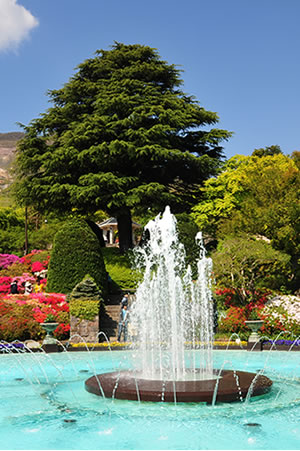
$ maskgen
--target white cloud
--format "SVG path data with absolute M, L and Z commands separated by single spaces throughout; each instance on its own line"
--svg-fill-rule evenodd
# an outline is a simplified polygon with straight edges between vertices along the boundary
M 0 51 L 14 49 L 16 49 L 21 42 L 28 37 L 31 30 L 39 24 L 38 20 L 25 8 L 18 3 L 18 0 L 0 0 Z

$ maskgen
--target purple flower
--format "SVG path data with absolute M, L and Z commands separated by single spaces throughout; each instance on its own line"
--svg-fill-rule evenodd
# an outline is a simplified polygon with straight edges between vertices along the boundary
M 17 255 L 11 254 L 0 254 L 0 269 L 6 269 L 14 263 L 19 262 L 21 262 L 21 260 Z

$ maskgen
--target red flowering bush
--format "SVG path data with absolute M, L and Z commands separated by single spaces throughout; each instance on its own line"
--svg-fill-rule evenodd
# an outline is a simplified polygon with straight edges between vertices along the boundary
M 36 272 L 40 272 L 47 269 L 49 264 L 50 256 L 48 251 L 37 250 L 33 250 L 33 251 L 21 258 L 22 263 L 26 265 L 31 272 L 36 273 Z
M 240 298 L 239 291 L 231 288 L 219 288 L 215 290 L 216 299 L 219 307 L 228 308 L 232 306 L 240 307 L 244 305 L 247 309 L 251 311 L 254 307 L 256 308 L 260 308 L 264 306 L 268 299 L 268 295 L 272 292 L 268 291 L 257 290 L 252 293 L 246 290 L 244 294 L 247 300 L 246 305 Z
M 38 261 L 37 261 L 33 263 L 31 269 L 33 273 L 38 272 L 39 272 L 45 269 L 42 263 Z
M 227 310 L 226 317 L 222 316 L 219 322 L 219 326 L 218 328 L 219 332 L 224 333 L 239 333 L 246 330 L 245 320 L 246 322 L 246 313 L 244 308 L 240 307 L 231 307 Z
M 7 303 L 3 301 L 0 301 L 0 309 L 1 313 L 0 320 L 0 339 L 7 341 L 19 340 L 23 341 L 30 338 L 39 340 L 44 334 L 39 324 L 34 319 L 32 316 L 32 306 Z
M 234 289 L 223 288 L 215 290 L 215 295 L 219 311 L 225 312 L 221 315 L 220 315 L 218 327 L 218 332 L 223 333 L 237 333 L 243 337 L 250 331 L 245 322 L 250 316 L 254 310 L 259 318 L 263 319 L 262 311 L 268 299 L 269 292 L 256 291 L 252 294 L 248 293 L 248 302 L 245 306 L 240 304 L 238 295 Z
M 0 277 L 0 294 L 2 293 L 6 294 L 10 292 L 10 285 L 12 281 L 12 278 L 7 276 L 4 276 Z
M 42 293 L 34 293 L 30 295 L 18 295 L 12 296 L 8 295 L 0 297 L 0 338 L 7 341 L 32 339 L 40 339 L 46 334 L 40 325 L 44 322 L 48 314 L 52 314 L 59 325 L 53 333 L 59 339 L 64 339 L 68 338 L 70 329 L 69 320 L 69 306 L 65 299 L 65 295 L 53 293 L 48 294 Z

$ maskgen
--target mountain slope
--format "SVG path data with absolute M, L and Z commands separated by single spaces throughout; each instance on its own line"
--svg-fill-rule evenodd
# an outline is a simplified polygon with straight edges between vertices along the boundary
M 0 133 L 0 190 L 5 188 L 12 182 L 12 177 L 9 171 L 13 162 L 15 154 L 17 143 L 25 134 L 21 132 L 11 132 L 9 133 Z

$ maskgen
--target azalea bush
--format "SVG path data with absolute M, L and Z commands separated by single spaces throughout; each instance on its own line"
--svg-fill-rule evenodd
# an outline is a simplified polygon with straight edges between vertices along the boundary
M 259 331 L 259 334 L 270 337 L 276 337 L 279 333 L 284 332 L 289 336 L 300 336 L 300 299 L 295 296 L 277 296 L 270 299 L 270 292 L 262 293 L 255 299 L 250 300 L 248 304 L 243 306 L 237 306 L 234 290 L 226 289 L 222 290 L 216 290 L 216 295 L 218 306 L 223 306 L 224 310 L 219 316 L 218 332 L 227 334 L 236 333 L 244 338 L 250 334 L 250 330 L 245 323 L 246 320 L 252 319 L 252 313 L 255 312 L 255 316 L 264 321 L 263 325 Z
M 3 294 L 9 294 L 10 292 L 10 285 L 14 279 L 17 282 L 18 288 L 20 294 L 24 293 L 24 286 L 26 281 L 31 282 L 29 283 L 34 284 L 36 281 L 35 277 L 28 273 L 23 273 L 22 275 L 18 276 L 11 277 L 7 276 L 0 276 L 0 295 Z
M 48 269 L 48 267 L 50 259 L 50 255 L 48 251 L 39 250 L 35 249 L 28 254 L 22 257 L 21 260 L 22 263 L 27 266 L 28 269 L 33 273 L 37 274 Z
M 30 338 L 35 339 L 39 339 L 43 336 L 43 332 L 37 322 L 32 318 L 32 307 L 29 305 L 23 304 L 14 304 L 0 300 L 0 339 L 7 341 L 19 340 L 23 341 Z
M 6 294 L 10 292 L 10 285 L 12 281 L 12 278 L 8 276 L 0 276 L 0 293 L 2 293 Z
M 295 296 L 277 296 L 270 300 L 261 312 L 261 317 L 264 321 L 264 324 L 261 330 L 264 335 L 273 337 L 284 331 L 296 337 L 300 336 L 300 298 Z
M 21 260 L 17 255 L 11 254 L 0 254 L 0 269 L 6 269 L 16 262 L 21 262 Z
M 215 291 L 215 297 L 217 302 L 218 308 L 222 310 L 231 307 L 246 307 L 246 310 L 250 311 L 254 308 L 262 308 L 266 303 L 272 291 L 260 290 L 258 289 L 253 291 L 245 290 L 244 295 L 245 301 L 241 302 L 240 298 L 240 294 L 238 290 L 231 288 L 217 288 Z
M 50 258 L 50 255 L 48 251 L 34 250 L 32 252 L 20 258 L 12 254 L 0 254 L 0 294 L 8 294 L 10 291 L 10 285 L 13 280 L 17 280 L 19 293 L 24 293 L 24 285 L 26 281 L 30 282 L 33 286 L 36 284 L 35 289 L 37 291 L 45 291 L 46 287 L 46 276 Z M 38 278 L 42 281 L 38 286 L 36 283 Z
M 0 340 L 5 340 L 7 341 L 32 339 L 39 340 L 46 334 L 41 325 L 50 313 L 58 324 L 58 326 L 54 332 L 55 337 L 59 339 L 68 339 L 70 327 L 69 320 L 69 306 L 65 299 L 65 295 L 61 294 L 51 293 L 47 294 L 43 293 L 34 293 L 30 295 L 0 295 Z

